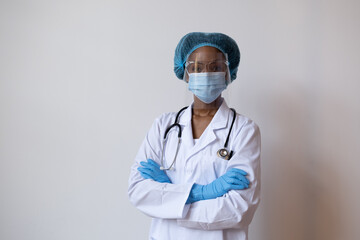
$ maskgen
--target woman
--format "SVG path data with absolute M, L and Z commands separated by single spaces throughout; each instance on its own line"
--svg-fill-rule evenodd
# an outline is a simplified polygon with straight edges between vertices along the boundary
M 235 79 L 240 58 L 240 53 L 236 42 L 226 35 L 219 33 L 202 33 L 196 32 L 185 35 L 180 41 L 175 51 L 174 68 L 177 77 L 186 81 L 189 89 L 194 93 L 194 101 L 189 107 L 174 113 L 166 113 L 157 118 L 143 141 L 131 170 L 128 193 L 131 202 L 144 213 L 153 218 L 149 238 L 159 240 L 186 239 L 208 240 L 233 239 L 248 240 L 248 227 L 259 203 L 260 179 L 260 134 L 258 126 L 251 120 L 229 108 L 220 93 Z

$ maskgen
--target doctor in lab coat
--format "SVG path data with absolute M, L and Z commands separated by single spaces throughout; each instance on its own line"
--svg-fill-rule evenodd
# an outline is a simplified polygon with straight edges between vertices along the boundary
M 170 170 L 160 170 L 159 166 L 168 167 L 172 164 L 175 156 L 178 142 L 178 128 L 174 127 L 168 132 L 166 144 L 162 163 L 163 139 L 166 129 L 174 123 L 177 112 L 163 114 L 155 120 L 142 143 L 131 169 L 128 192 L 131 203 L 141 211 L 152 218 L 149 239 L 154 240 L 196 239 L 201 240 L 248 240 L 248 227 L 260 202 L 260 147 L 261 143 L 259 129 L 255 122 L 237 112 L 231 131 L 230 130 L 234 114 L 221 96 L 221 90 L 213 88 L 205 94 L 201 87 L 197 88 L 199 82 L 211 83 L 211 79 L 204 79 L 205 74 L 191 74 L 192 71 L 210 72 L 214 62 L 228 62 L 229 68 L 224 79 L 216 77 L 217 81 L 232 81 L 239 62 L 231 55 L 236 53 L 237 46 L 230 37 L 219 33 L 189 33 L 181 39 L 174 55 L 182 53 L 184 61 L 183 71 L 180 75 L 187 83 L 194 94 L 194 102 L 180 114 L 178 122 L 183 130 L 174 168 Z M 215 198 L 199 200 L 193 202 L 189 201 L 194 185 L 205 186 L 213 182 L 234 168 L 247 172 L 246 178 L 250 183 L 242 189 L 230 189 L 223 195 Z M 158 169 L 153 176 L 143 174 L 139 170 L 149 158 Z M 217 155 L 217 151 L 223 147 L 229 134 L 229 139 L 227 148 L 233 152 L 232 157 L 228 160 L 222 158 Z M 196 69 L 189 69 L 191 63 L 198 64 Z M 161 175 L 165 181 L 159 180 Z M 221 71 L 218 67 L 215 71 Z

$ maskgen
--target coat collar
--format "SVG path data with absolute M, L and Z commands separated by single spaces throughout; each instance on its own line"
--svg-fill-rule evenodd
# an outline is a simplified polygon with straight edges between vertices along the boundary
M 182 138 L 181 143 L 187 146 L 191 149 L 187 154 L 186 159 L 187 159 L 199 151 L 204 148 L 217 139 L 215 132 L 215 130 L 221 129 L 227 127 L 228 121 L 231 111 L 227 105 L 224 99 L 222 97 L 222 103 L 214 116 L 212 120 L 201 136 L 198 144 L 194 146 L 194 142 L 192 132 L 192 127 L 191 123 L 192 111 L 193 103 L 188 107 L 180 117 L 179 123 L 181 126 L 183 131 L 182 134 Z
M 230 110 L 223 97 L 222 99 L 222 103 L 213 118 L 208 127 L 209 128 L 213 129 L 217 129 L 226 127 L 228 121 Z M 183 126 L 191 126 L 192 110 L 192 108 L 194 103 L 192 103 L 184 112 L 180 117 L 179 124 Z

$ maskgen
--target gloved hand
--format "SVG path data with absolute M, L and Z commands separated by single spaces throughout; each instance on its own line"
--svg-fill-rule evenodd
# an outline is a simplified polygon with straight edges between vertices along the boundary
M 137 168 L 143 178 L 147 179 L 151 179 L 162 183 L 172 183 L 166 174 L 165 171 L 161 170 L 160 171 L 160 166 L 154 161 L 152 159 L 148 159 L 147 162 L 143 161 L 139 163 L 143 166 Z
M 249 181 L 245 176 L 248 174 L 244 171 L 236 168 L 232 168 L 226 172 L 226 173 L 209 184 L 205 185 L 194 184 L 188 198 L 186 204 L 191 203 L 202 200 L 213 199 L 223 196 L 226 193 L 231 190 L 238 190 L 245 189 L 249 187 Z

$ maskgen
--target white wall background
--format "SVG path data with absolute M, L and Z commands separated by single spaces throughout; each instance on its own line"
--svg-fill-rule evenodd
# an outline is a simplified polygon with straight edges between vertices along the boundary
M 223 1 L 207 0 L 159 1 L 73 0 L 49 1 L 1 0 L 0 8 L 0 240 L 146 239 L 149 227 L 150 219 L 132 207 L 127 198 L 127 183 L 130 166 L 141 142 L 155 117 L 165 111 L 175 111 L 192 101 L 183 81 L 178 81 L 172 71 L 174 49 L 180 38 L 189 31 L 214 31 L 226 33 L 238 42 L 242 55 L 238 78 L 225 93 L 228 104 L 258 123 L 262 132 L 262 202 L 250 227 L 250 240 L 357 240 L 360 235 L 360 193 L 359 189 L 360 177 L 360 93 L 360 26 L 360 1 L 312 0 L 231 0 Z

